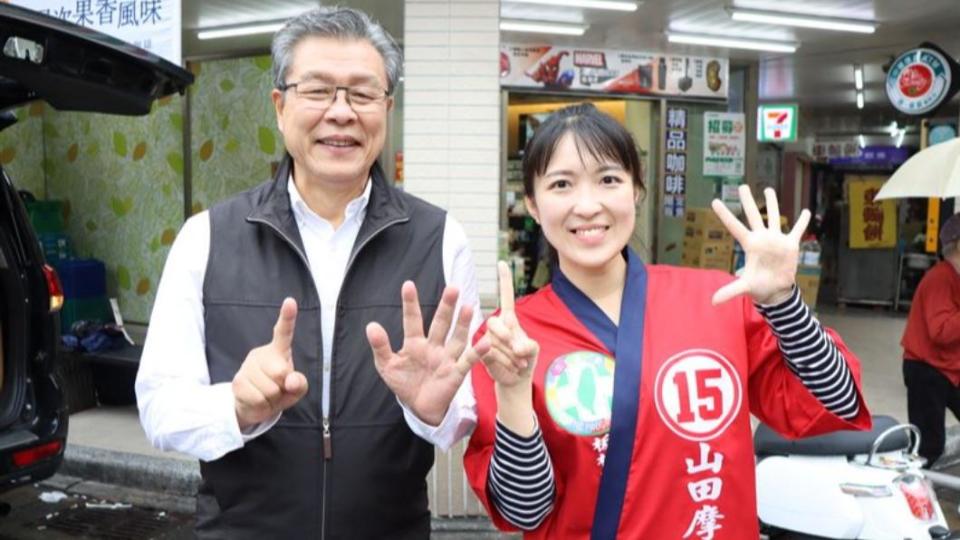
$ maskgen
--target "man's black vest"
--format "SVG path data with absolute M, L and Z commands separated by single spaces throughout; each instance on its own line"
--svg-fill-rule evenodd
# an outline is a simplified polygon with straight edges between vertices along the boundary
M 341 538 L 427 538 L 430 521 L 425 477 L 433 463 L 433 447 L 409 431 L 395 397 L 377 374 L 364 328 L 372 320 L 385 326 L 395 351 L 402 345 L 401 284 L 406 280 L 415 281 L 427 328 L 445 286 L 442 257 L 445 211 L 388 186 L 378 165 L 371 170 L 372 186 L 367 211 L 351 254 L 337 305 L 335 336 L 321 336 L 320 301 L 308 265 L 286 186 L 291 166 L 287 156 L 273 180 L 210 208 L 211 244 L 203 288 L 206 353 L 212 384 L 231 381 L 249 351 L 270 341 L 283 298 L 295 297 L 299 307 L 294 340 L 294 365 L 309 380 L 309 393 L 268 431 L 218 460 L 201 463 L 202 483 L 198 494 L 197 533 L 200 538 L 246 539 Z M 322 342 L 333 338 L 330 407 L 332 457 L 324 460 L 322 434 Z

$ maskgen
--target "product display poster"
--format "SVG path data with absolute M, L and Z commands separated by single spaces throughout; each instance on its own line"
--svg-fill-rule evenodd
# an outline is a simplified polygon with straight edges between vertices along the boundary
M 122 0 L 114 1 L 96 0 L 12 0 L 10 3 L 48 15 L 71 23 L 98 31 L 153 53 L 176 65 L 181 65 L 181 0 Z
M 557 47 L 546 45 L 524 45 L 502 44 L 500 56 L 501 85 L 508 87 L 540 88 L 558 90 L 594 91 L 615 94 L 635 94 L 726 99 L 728 95 L 729 63 L 727 58 L 703 56 L 686 56 L 604 49 L 580 49 L 572 47 Z
M 743 176 L 745 159 L 745 115 L 741 113 L 731 113 L 705 112 L 704 118 L 703 176 Z
M 848 177 L 850 207 L 849 240 L 851 249 L 890 248 L 896 246 L 897 236 L 897 215 L 895 201 L 891 199 L 875 201 L 875 197 L 885 181 L 885 177 Z

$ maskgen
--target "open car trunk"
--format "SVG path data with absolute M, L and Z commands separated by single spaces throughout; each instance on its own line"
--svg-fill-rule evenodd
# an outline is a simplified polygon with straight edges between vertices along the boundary
M 129 115 L 145 115 L 155 99 L 175 93 L 181 93 L 194 81 L 191 73 L 151 53 L 101 33 L 20 7 L 0 2 L 0 111 L 37 99 L 42 99 L 58 110 L 89 111 Z

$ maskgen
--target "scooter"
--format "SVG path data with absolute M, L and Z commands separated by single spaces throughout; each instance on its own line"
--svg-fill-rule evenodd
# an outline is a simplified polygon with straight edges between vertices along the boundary
M 758 512 L 762 535 L 770 539 L 808 539 L 937 540 L 960 539 L 960 531 L 950 531 L 931 483 L 922 467 L 926 460 L 917 455 L 920 439 L 920 432 L 914 425 L 900 423 L 888 416 L 875 416 L 871 431 L 843 431 L 797 440 L 787 440 L 762 423 L 754 434 Z

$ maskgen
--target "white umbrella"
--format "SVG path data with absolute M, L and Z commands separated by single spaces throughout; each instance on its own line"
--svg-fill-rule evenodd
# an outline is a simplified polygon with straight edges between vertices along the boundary
M 960 138 L 955 138 L 927 148 L 917 153 L 900 166 L 883 186 L 874 200 L 898 198 L 921 197 L 937 197 L 942 199 L 960 196 Z

